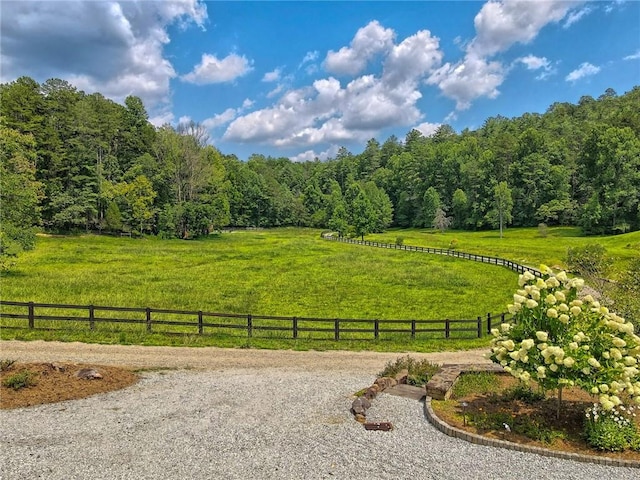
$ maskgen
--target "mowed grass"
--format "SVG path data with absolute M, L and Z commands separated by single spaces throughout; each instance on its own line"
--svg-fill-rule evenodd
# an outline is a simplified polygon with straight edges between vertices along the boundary
M 36 249 L 23 255 L 18 269 L 2 278 L 2 299 L 7 300 L 70 304 L 160 308 L 246 314 L 333 318 L 396 319 L 472 319 L 489 312 L 498 313 L 504 310 L 516 283 L 516 274 L 504 268 L 455 259 L 416 253 L 367 248 L 324 241 L 316 230 L 298 229 L 233 232 L 194 241 L 116 238 L 103 236 L 39 237 Z
M 397 237 L 402 237 L 405 244 L 437 248 L 448 248 L 454 239 L 457 243 L 457 250 L 465 252 L 505 258 L 527 266 L 538 267 L 541 263 L 554 268 L 567 268 L 566 261 L 568 248 L 579 247 L 594 243 L 600 244 L 607 249 L 607 253 L 614 259 L 614 266 L 611 275 L 614 279 L 620 272 L 625 271 L 627 266 L 632 259 L 640 257 L 640 231 L 617 236 L 581 236 L 578 227 L 548 227 L 546 236 L 541 235 L 537 228 L 509 228 L 505 230 L 501 239 L 498 231 L 482 231 L 478 232 L 456 231 L 436 232 L 430 229 L 391 230 L 383 234 L 369 235 L 367 240 L 395 243 Z

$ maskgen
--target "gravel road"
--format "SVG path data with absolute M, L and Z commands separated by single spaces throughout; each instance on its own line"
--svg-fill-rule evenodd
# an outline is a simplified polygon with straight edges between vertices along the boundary
M 375 479 L 513 479 L 518 478 L 599 480 L 603 478 L 638 479 L 638 469 L 599 466 L 474 445 L 439 433 L 425 420 L 422 403 L 382 393 L 368 412 L 369 421 L 391 421 L 395 428 L 389 432 L 366 431 L 348 412 L 354 392 L 370 384 L 386 362 L 399 355 L 364 352 L 300 352 L 112 346 L 39 342 L 0 342 L 1 357 L 29 361 L 59 361 L 115 364 L 149 368 L 170 367 L 178 370 L 144 371 L 140 382 L 124 390 L 73 401 L 0 412 L 1 475 L 3 479 L 270 479 L 370 478 Z M 440 363 L 482 360 L 482 351 L 459 354 L 414 355 Z

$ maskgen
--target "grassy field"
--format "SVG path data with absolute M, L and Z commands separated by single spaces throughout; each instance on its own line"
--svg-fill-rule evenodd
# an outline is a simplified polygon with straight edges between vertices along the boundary
M 418 253 L 370 248 L 324 241 L 315 229 L 278 229 L 231 232 L 197 241 L 171 241 L 152 238 L 137 239 L 94 236 L 39 237 L 36 249 L 23 255 L 17 269 L 2 278 L 2 300 L 48 303 L 160 308 L 243 314 L 358 319 L 470 319 L 504 311 L 516 287 L 517 275 L 504 268 L 457 259 Z M 411 341 L 407 334 L 387 335 L 383 343 L 360 340 L 372 336 L 356 334 L 341 336 L 341 342 L 313 340 L 310 334 L 295 341 L 285 340 L 283 332 L 272 333 L 277 342 L 256 338 L 249 340 L 240 336 L 200 337 L 187 328 L 172 331 L 189 332 L 189 336 L 173 337 L 145 333 L 143 326 L 122 325 L 88 333 L 85 321 L 78 331 L 53 332 L 3 329 L 2 338 L 40 338 L 105 342 L 237 346 L 277 348 L 335 348 L 430 351 L 446 348 L 467 348 L 487 344 L 489 340 L 451 340 L 446 346 L 426 333 Z M 577 237 L 573 229 L 550 229 L 548 238 L 540 238 L 536 229 L 512 229 L 501 240 L 495 232 L 448 232 L 443 234 L 417 230 L 392 231 L 382 235 L 370 235 L 367 239 L 392 242 L 402 235 L 405 244 L 446 248 L 455 237 L 460 251 L 504 257 L 530 266 L 562 264 L 568 246 L 581 245 L 596 240 Z M 638 253 L 640 234 L 596 239 L 623 263 Z M 2 318 L 2 325 L 18 325 L 15 321 Z
M 464 252 L 500 257 L 536 268 L 542 263 L 555 268 L 566 268 L 567 248 L 584 246 L 593 243 L 601 244 L 615 260 L 613 277 L 625 269 L 627 264 L 634 258 L 640 257 L 640 231 L 622 235 L 600 237 L 594 236 L 588 237 L 580 236 L 580 229 L 571 227 L 548 227 L 546 236 L 541 236 L 537 228 L 508 228 L 501 239 L 498 231 L 484 231 L 478 232 L 458 231 L 436 232 L 429 229 L 391 230 L 383 234 L 370 235 L 365 238 L 368 240 L 395 243 L 397 237 L 402 237 L 405 244 L 437 248 L 448 248 L 454 239 L 457 243 L 457 249 Z

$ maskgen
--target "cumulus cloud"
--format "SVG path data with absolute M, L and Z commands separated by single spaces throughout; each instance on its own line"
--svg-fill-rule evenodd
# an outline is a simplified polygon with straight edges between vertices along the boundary
M 485 4 L 475 18 L 474 23 L 476 30 L 476 36 L 469 47 L 470 51 L 481 56 L 489 56 L 509 48 L 516 43 L 526 44 L 535 38 L 541 29 L 548 24 L 561 21 L 578 2 L 568 2 L 564 0 L 534 1 L 515 1 L 503 0 L 501 1 L 490 1 Z
M 436 133 L 437 129 L 443 124 L 439 123 L 434 123 L 425 122 L 413 127 L 424 135 L 422 136 L 429 137 Z
M 565 78 L 566 81 L 571 82 L 575 82 L 585 77 L 592 76 L 600 72 L 601 68 L 593 65 L 587 62 L 585 62 L 580 65 L 578 69 L 574 70 L 568 74 Z
M 469 108 L 472 101 L 480 97 L 496 98 L 499 94 L 498 88 L 503 82 L 505 75 L 505 70 L 501 63 L 494 61 L 489 61 L 484 58 L 469 54 L 464 60 L 454 64 L 447 63 L 437 70 L 428 78 L 427 83 L 437 85 L 446 97 L 456 99 L 456 110 L 464 110 Z
M 488 0 L 474 19 L 476 35 L 466 46 L 464 58 L 457 62 L 444 64 L 427 79 L 427 83 L 438 86 L 444 95 L 455 100 L 457 110 L 467 109 L 475 99 L 482 97 L 495 98 L 499 95 L 498 87 L 502 84 L 508 72 L 506 67 L 498 60 L 490 60 L 493 56 L 510 48 L 516 43 L 525 44 L 530 43 L 547 24 L 559 22 L 581 2 L 568 2 L 564 0 L 551 0 L 542 2 L 509 0 Z M 522 61 L 531 69 L 534 65 L 533 57 Z M 541 79 L 552 72 L 546 70 L 537 77 Z
M 368 62 L 377 55 L 387 52 L 393 45 L 395 34 L 393 30 L 382 27 L 379 22 L 374 20 L 364 27 L 359 29 L 349 47 L 343 47 L 338 51 L 329 51 L 324 61 L 324 67 L 328 72 L 341 75 L 356 75 L 362 72 L 365 68 Z
M 280 68 L 276 68 L 276 69 L 270 72 L 265 73 L 262 79 L 263 82 L 274 82 L 278 81 L 281 77 L 281 70 Z
M 195 66 L 193 71 L 181 77 L 184 81 L 199 85 L 230 82 L 248 73 L 253 69 L 252 62 L 245 57 L 233 53 L 221 59 L 217 58 L 216 56 L 204 53 L 201 62 Z
M 10 81 L 21 75 L 28 75 L 41 82 L 53 76 L 67 80 L 79 88 L 89 92 L 98 91 L 117 101 L 123 101 L 127 95 L 138 95 L 150 109 L 157 109 L 156 119 L 167 119 L 170 114 L 164 110 L 169 100 L 169 81 L 177 75 L 172 65 L 163 55 L 163 46 L 169 42 L 167 28 L 176 22 L 184 27 L 194 24 L 203 28 L 207 17 L 206 5 L 198 0 L 166 2 L 131 1 L 121 2 L 66 2 L 63 7 L 57 2 L 1 2 L 0 30 L 2 49 L 2 82 Z
M 223 137 L 226 141 L 255 142 L 280 147 L 302 147 L 324 143 L 337 144 L 341 142 L 362 141 L 370 138 L 385 127 L 416 124 L 423 116 L 415 104 L 422 96 L 419 90 L 420 83 L 437 68 L 441 65 L 443 55 L 439 48 L 439 40 L 428 31 L 420 31 L 408 37 L 398 44 L 394 44 L 395 31 L 382 27 L 378 22 L 371 22 L 357 32 L 349 46 L 329 54 L 324 65 L 341 73 L 360 71 L 374 55 L 382 56 L 382 73 L 357 76 L 344 84 L 332 76 L 316 80 L 311 86 L 281 92 L 279 100 L 273 106 L 236 117 L 228 127 Z M 356 53 L 363 54 L 364 60 L 350 71 L 341 62 Z M 308 149 L 301 158 L 306 158 L 317 153 Z M 310 61 L 316 56 L 307 55 Z
M 303 162 L 314 161 L 316 158 L 323 161 L 336 156 L 340 148 L 338 145 L 331 145 L 329 148 L 317 154 L 314 150 L 308 150 L 298 154 L 294 156 L 290 156 L 289 159 L 294 162 Z
M 210 130 L 228 123 L 234 119 L 237 114 L 237 110 L 232 108 L 227 108 L 223 113 L 214 115 L 215 116 L 205 119 L 201 124 L 206 128 Z

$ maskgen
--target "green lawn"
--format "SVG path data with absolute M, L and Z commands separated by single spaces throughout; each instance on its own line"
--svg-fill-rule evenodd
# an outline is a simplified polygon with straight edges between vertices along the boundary
M 321 240 L 319 230 L 286 228 L 271 230 L 238 231 L 193 241 L 118 238 L 103 236 L 38 237 L 36 249 L 21 255 L 18 268 L 1 279 L 3 300 L 64 304 L 144 307 L 243 314 L 355 319 L 470 319 L 504 311 L 516 287 L 517 275 L 505 268 L 458 259 L 412 252 L 364 247 Z M 189 332 L 189 336 L 173 337 L 145 333 L 143 325 L 119 325 L 88 333 L 87 322 L 74 326 L 84 331 L 51 332 L 3 329 L 2 338 L 39 338 L 105 342 L 237 346 L 257 346 L 269 348 L 334 348 L 430 351 L 453 348 L 468 348 L 488 344 L 488 338 L 476 340 L 432 340 L 438 335 L 420 334 L 412 341 L 404 334 L 382 336 L 387 342 L 361 341 L 373 335 L 358 334 L 342 335 L 339 343 L 317 339 L 310 334 L 302 336 L 296 341 L 286 340 L 284 332 L 273 332 L 274 342 L 258 338 L 247 340 L 240 331 L 235 337 L 199 337 L 190 326 L 169 331 Z M 502 257 L 528 265 L 562 265 L 568 247 L 596 241 L 603 244 L 616 259 L 618 268 L 639 252 L 640 233 L 602 238 L 584 238 L 576 236 L 576 229 L 551 229 L 546 238 L 541 238 L 536 229 L 509 229 L 501 240 L 496 232 L 449 232 L 442 234 L 419 230 L 392 231 L 381 235 L 369 235 L 367 239 L 393 243 L 401 235 L 405 244 L 444 248 L 455 238 L 461 251 Z M 25 325 L 3 317 L 1 325 Z
M 607 249 L 607 253 L 615 259 L 613 276 L 624 270 L 631 259 L 640 257 L 640 231 L 622 235 L 599 237 L 595 236 L 589 237 L 580 236 L 580 229 L 571 227 L 548 227 L 546 238 L 540 235 L 537 228 L 509 228 L 504 231 L 503 238 L 499 237 L 499 231 L 482 231 L 478 232 L 460 231 L 435 232 L 429 229 L 413 229 L 391 230 L 383 234 L 370 235 L 365 238 L 368 240 L 395 243 L 397 237 L 403 237 L 405 244 L 437 248 L 448 248 L 452 240 L 457 240 L 457 249 L 464 252 L 500 257 L 536 268 L 542 263 L 552 267 L 566 268 L 567 248 L 583 246 L 592 243 L 599 243 Z

